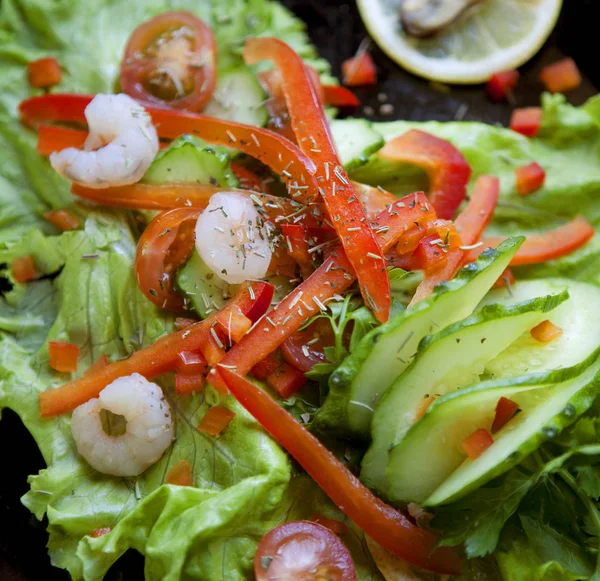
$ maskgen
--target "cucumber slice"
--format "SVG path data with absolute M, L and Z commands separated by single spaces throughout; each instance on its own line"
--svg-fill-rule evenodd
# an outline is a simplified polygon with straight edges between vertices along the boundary
M 505 377 L 575 365 L 590 355 L 600 344 L 600 289 L 594 285 L 565 279 L 554 278 L 518 282 L 511 287 L 510 294 L 506 288 L 492 291 L 485 297 L 483 304 L 494 302 L 509 304 L 545 294 L 555 293 L 568 287 L 570 299 L 551 313 L 548 319 L 563 330 L 562 335 L 547 345 L 534 340 L 530 333 L 526 333 L 487 365 L 486 372 L 496 377 Z
M 156 184 L 175 182 L 192 182 L 227 187 L 239 187 L 239 182 L 230 167 L 230 157 L 225 148 L 207 145 L 204 141 L 189 135 L 183 135 L 177 139 L 167 148 L 159 153 L 144 176 L 143 181 L 147 183 Z
M 368 439 L 372 415 L 379 399 L 399 375 L 408 367 L 422 338 L 436 329 L 441 329 L 470 315 L 476 306 L 503 272 L 523 241 L 522 237 L 505 240 L 496 250 L 486 250 L 477 261 L 466 266 L 452 281 L 438 286 L 429 298 L 395 315 L 386 323 L 367 334 L 353 352 L 331 376 L 329 384 L 330 390 L 324 405 L 314 417 L 320 429 L 335 429 L 338 433 Z
M 547 313 L 568 299 L 569 295 L 566 290 L 559 294 L 539 298 L 513 305 L 488 305 L 477 313 L 460 322 L 446 328 L 437 334 L 426 338 L 422 341 L 415 359 L 411 365 L 384 394 L 374 414 L 372 424 L 372 444 L 362 462 L 361 481 L 384 496 L 388 485 L 385 476 L 390 451 L 402 440 L 421 412 L 424 404 L 432 397 L 438 398 L 461 387 L 477 382 L 486 364 L 520 336 L 548 317 Z
M 372 125 L 369 121 L 362 119 L 347 119 L 343 120 L 332 120 L 330 126 L 334 142 L 336 146 L 341 163 L 347 171 L 365 164 L 370 156 L 384 145 L 384 141 L 381 135 L 373 129 Z
M 210 116 L 255 126 L 264 126 L 268 119 L 268 114 L 263 104 L 267 97 L 254 73 L 248 67 L 237 67 L 227 71 L 219 72 L 216 87 L 211 99 L 204 109 L 203 114 Z
M 451 393 L 437 400 L 419 421 L 411 428 L 402 442 L 392 450 L 386 472 L 389 483 L 388 496 L 394 503 L 413 501 L 430 505 L 436 505 L 453 501 L 511 468 L 546 441 L 554 437 L 590 407 L 600 390 L 600 362 L 597 350 L 581 364 L 570 368 L 507 379 L 490 381 Z M 489 429 L 494 418 L 496 405 L 500 397 L 506 397 L 516 402 L 522 410 L 494 436 L 494 444 L 475 460 L 466 460 L 460 445 L 463 440 L 479 428 Z

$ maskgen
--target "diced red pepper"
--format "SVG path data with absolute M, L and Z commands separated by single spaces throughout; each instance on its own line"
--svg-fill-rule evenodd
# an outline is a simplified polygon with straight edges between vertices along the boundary
M 540 129 L 542 117 L 542 111 L 540 107 L 527 107 L 513 110 L 510 122 L 510 129 L 525 136 L 532 137 L 536 135 Z
M 236 414 L 227 408 L 218 405 L 209 409 L 203 417 L 197 429 L 201 432 L 211 436 L 219 436 L 234 418 Z
M 262 380 L 267 379 L 268 376 L 275 372 L 279 364 L 279 362 L 275 355 L 271 353 L 262 360 L 252 367 L 251 372 L 256 378 Z
M 438 271 L 447 264 L 447 252 L 442 248 L 443 240 L 436 234 L 422 238 L 417 247 L 414 253 L 414 257 L 416 262 L 416 268 L 422 270 L 427 274 Z
M 304 373 L 286 362 L 281 360 L 278 364 L 276 369 L 266 379 L 267 383 L 282 397 L 287 399 L 295 393 L 306 383 L 307 379 Z
M 459 558 L 449 547 L 436 547 L 436 537 L 432 532 L 419 528 L 402 512 L 395 510 L 375 496 L 313 435 L 298 423 L 292 416 L 265 393 L 247 380 L 229 369 L 219 365 L 218 372 L 233 395 L 279 443 L 285 449 L 290 453 L 340 509 L 369 536 L 393 554 L 419 567 L 443 574 L 460 574 L 461 564 Z
M 495 414 L 491 429 L 491 433 L 495 433 L 503 427 L 519 412 L 519 405 L 515 402 L 505 397 L 501 397 L 498 402 L 496 407 Z
M 177 372 L 182 375 L 196 375 L 203 374 L 206 370 L 207 362 L 201 354 L 195 352 L 183 351 L 178 354 L 179 361 L 176 368 Z
M 544 185 L 546 175 L 545 171 L 540 165 L 533 161 L 532 163 L 515 169 L 516 183 L 517 192 L 522 196 L 528 195 L 536 191 Z
M 281 228 L 286 244 L 289 256 L 295 260 L 300 267 L 303 278 L 307 278 L 314 270 L 313 260 L 309 251 L 309 245 L 307 240 L 308 236 L 308 231 L 304 226 L 298 225 L 289 225 L 283 224 Z
M 333 107 L 346 108 L 355 108 L 359 106 L 360 102 L 357 96 L 351 91 L 345 87 L 334 85 L 324 85 L 323 88 L 325 95 L 325 102 Z
M 35 267 L 32 256 L 24 256 L 14 259 L 11 265 L 11 273 L 14 280 L 18 283 L 24 283 L 36 279 L 39 275 Z
M 206 382 L 205 376 L 202 374 L 192 375 L 184 374 L 177 372 L 175 378 L 175 385 L 176 393 L 181 396 L 188 395 L 199 392 L 203 390 Z
M 510 98 L 512 91 L 517 85 L 520 75 L 518 71 L 513 70 L 498 72 L 492 75 L 487 84 L 487 91 L 490 98 L 495 101 L 501 101 L 507 98 Z
M 464 451 L 471 460 L 475 460 L 485 452 L 494 442 L 492 437 L 486 429 L 482 428 L 476 431 L 466 438 L 461 444 Z
M 58 229 L 62 232 L 77 229 L 81 227 L 81 223 L 78 217 L 66 210 L 53 210 L 44 214 L 45 219 L 54 225 Z
M 56 341 L 50 341 L 48 345 L 49 357 L 49 364 L 54 370 L 67 373 L 77 371 L 80 350 L 78 346 L 69 343 Z
M 349 532 L 349 527 L 344 523 L 338 520 L 329 518 L 321 514 L 316 513 L 312 515 L 311 520 L 329 529 L 335 534 L 339 536 L 343 536 Z
M 348 86 L 354 86 L 373 85 L 377 83 L 377 73 L 374 61 L 368 52 L 362 52 L 349 59 L 345 60 L 342 64 L 342 75 L 344 84 Z
M 243 313 L 241 309 L 237 306 L 230 308 L 226 306 L 216 314 L 217 325 L 222 334 L 227 337 L 230 345 L 234 342 L 239 342 L 252 326 L 252 320 Z
M 548 343 L 556 339 L 561 336 L 563 332 L 562 328 L 555 325 L 549 320 L 545 320 L 539 324 L 530 331 L 532 337 L 536 340 L 542 343 Z
M 381 158 L 389 161 L 416 165 L 426 171 L 429 176 L 430 184 L 428 197 L 433 205 L 439 218 L 451 219 L 466 196 L 466 188 L 471 175 L 471 168 L 461 152 L 449 142 L 417 129 L 411 129 L 402 135 L 388 142 L 377 154 Z
M 45 57 L 29 63 L 28 66 L 28 73 L 30 85 L 37 88 L 46 88 L 51 87 L 60 83 L 62 76 L 62 72 L 58 61 L 52 57 Z
M 581 75 L 577 66 L 572 58 L 567 57 L 544 67 L 539 75 L 542 82 L 549 91 L 554 93 L 559 92 L 566 92 L 575 89 L 580 86 L 582 79 Z
M 200 347 L 200 351 L 210 366 L 214 366 L 224 359 L 226 352 L 224 343 L 216 329 L 216 325 L 204 325 L 202 331 L 199 332 L 203 337 L 202 345 Z
M 559 227 L 542 233 L 527 235 L 526 239 L 511 261 L 510 266 L 516 266 L 538 264 L 567 255 L 586 244 L 595 234 L 594 228 L 583 217 L 579 216 Z M 487 248 L 495 248 L 507 238 L 501 237 L 491 237 L 482 239 L 483 245 L 468 252 L 467 262 L 472 262 Z
M 193 486 L 193 479 L 192 468 L 189 462 L 184 459 L 180 459 L 169 471 L 166 476 L 165 481 L 166 484 L 185 486 Z

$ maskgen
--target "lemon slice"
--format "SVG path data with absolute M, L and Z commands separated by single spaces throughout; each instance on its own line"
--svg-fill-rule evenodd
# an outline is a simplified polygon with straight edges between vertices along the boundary
M 404 68 L 415 74 L 435 81 L 460 84 L 473 84 L 487 81 L 493 73 L 517 68 L 533 56 L 541 47 L 553 29 L 559 16 L 562 0 L 484 0 L 469 9 L 458 19 L 436 35 L 426 38 L 418 38 L 408 35 L 402 28 L 400 17 L 400 7 L 403 0 L 358 0 L 358 6 L 363 20 L 370 34 L 384 52 Z

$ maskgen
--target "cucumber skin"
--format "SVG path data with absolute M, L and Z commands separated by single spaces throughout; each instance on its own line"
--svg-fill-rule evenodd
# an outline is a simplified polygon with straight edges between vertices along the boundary
M 485 473 L 454 494 L 440 499 L 436 497 L 435 491 L 423 502 L 423 506 L 436 506 L 457 500 L 517 465 L 543 444 L 553 439 L 563 430 L 574 422 L 591 407 L 600 392 L 600 367 L 592 379 L 571 397 L 559 414 L 554 416 L 537 432 L 493 469 Z M 557 385 L 576 378 L 598 362 L 600 348 L 581 363 L 572 367 L 546 372 L 540 372 L 508 379 L 489 380 L 447 395 L 434 402 L 424 415 L 422 419 L 435 412 L 438 407 L 455 398 L 466 397 L 474 392 L 493 389 L 504 390 L 513 388 L 517 391 L 524 391 L 538 387 L 543 388 L 553 384 Z M 388 497 L 389 501 L 398 506 L 404 505 L 408 500 L 398 498 Z M 391 475 L 391 459 L 386 474 L 389 482 Z
M 383 437 L 375 427 L 394 421 L 386 416 L 386 412 L 391 410 L 385 403 L 393 399 L 397 389 L 405 386 L 400 383 L 404 374 L 410 374 L 412 370 L 425 355 L 430 346 L 446 340 L 453 335 L 469 328 L 475 329 L 483 324 L 505 318 L 515 317 L 526 313 L 537 312 L 541 314 L 550 312 L 569 298 L 568 290 L 561 293 L 537 298 L 511 305 L 490 304 L 467 318 L 448 326 L 438 333 L 424 337 L 410 366 L 403 372 L 383 395 L 373 417 L 372 428 L 372 443 L 363 459 L 360 477 L 364 484 L 385 496 L 386 488 L 385 466 L 389 457 L 389 452 L 395 446 L 399 444 L 401 440 L 381 444 L 378 440 Z M 385 465 L 377 461 L 377 456 L 386 453 Z M 394 428 L 394 437 L 397 438 L 397 428 Z
M 368 435 L 355 431 L 349 426 L 348 413 L 349 390 L 362 365 L 371 353 L 372 349 L 382 334 L 394 330 L 408 318 L 425 310 L 446 293 L 458 290 L 473 280 L 484 270 L 503 254 L 516 253 L 525 237 L 513 237 L 505 241 L 495 249 L 488 249 L 481 254 L 478 260 L 463 267 L 452 280 L 436 286 L 431 296 L 414 306 L 400 313 L 382 325 L 374 329 L 366 335 L 355 349 L 331 375 L 329 381 L 329 393 L 323 405 L 314 418 L 316 428 L 324 431 L 333 430 L 340 435 L 348 438 L 367 439 Z
M 366 164 L 369 160 L 370 156 L 382 148 L 385 143 L 384 139 L 373 127 L 369 121 L 362 119 L 345 119 L 341 120 L 333 120 L 331 124 L 332 135 L 334 139 L 342 163 L 347 172 Z M 359 131 L 363 131 L 371 137 L 371 142 L 361 149 L 359 154 L 354 156 L 349 159 L 344 159 L 346 152 L 343 147 L 346 140 L 340 138 L 339 132 L 343 129 L 347 129 L 346 138 L 352 139 L 352 135 Z

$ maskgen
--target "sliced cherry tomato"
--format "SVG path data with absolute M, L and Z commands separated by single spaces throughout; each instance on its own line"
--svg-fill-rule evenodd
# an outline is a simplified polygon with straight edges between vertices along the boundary
M 39 59 L 28 64 L 28 73 L 30 85 L 37 88 L 48 88 L 53 86 L 59 84 L 62 78 L 62 73 L 60 65 L 56 59 L 51 57 L 47 57 Z
M 516 183 L 516 189 L 521 196 L 526 196 L 536 191 L 544 185 L 546 174 L 543 168 L 535 162 L 515 169 Z
M 350 86 L 373 85 L 377 83 L 377 73 L 374 61 L 368 52 L 362 52 L 351 58 L 346 60 L 342 64 L 342 69 L 343 81 L 345 85 Z
M 330 323 L 324 319 L 318 319 L 306 328 L 292 334 L 281 346 L 281 353 L 283 357 L 287 362 L 303 372 L 309 372 L 316 364 L 323 363 L 327 361 L 324 351 L 325 348 L 333 346 L 335 341 L 335 335 Z
M 78 346 L 66 342 L 50 341 L 48 345 L 49 357 L 49 363 L 51 367 L 57 371 L 66 373 L 77 371 L 79 354 L 80 350 Z
M 582 217 L 580 216 L 557 228 L 542 233 L 527 235 L 526 239 L 511 261 L 511 266 L 515 266 L 537 264 L 567 255 L 584 245 L 594 236 L 596 230 Z M 494 248 L 504 241 L 503 237 L 491 237 L 482 239 L 483 245 L 476 249 L 469 251 L 467 261 L 472 262 L 487 248 Z
M 54 225 L 58 229 L 64 232 L 65 231 L 74 230 L 81 227 L 81 223 L 78 217 L 67 210 L 52 210 L 44 214 L 44 218 Z
M 540 107 L 527 107 L 513 110 L 510 121 L 510 129 L 527 137 L 532 137 L 536 135 L 540 129 L 542 116 L 542 111 Z
M 216 43 L 212 30 L 201 20 L 189 12 L 166 12 L 147 21 L 135 29 L 128 41 L 121 67 L 121 86 L 124 92 L 138 100 L 147 102 L 160 107 L 167 106 L 173 108 L 200 111 L 211 98 L 216 82 Z
M 482 428 L 477 430 L 462 441 L 461 446 L 468 457 L 472 460 L 474 460 L 483 454 L 494 442 L 492 437 L 486 429 Z
M 148 299 L 160 308 L 172 311 L 185 311 L 184 298 L 174 290 L 174 278 L 176 270 L 188 260 L 194 248 L 194 230 L 197 219 L 200 214 L 200 210 L 189 208 L 177 208 L 163 213 L 153 219 L 144 231 L 138 243 L 135 262 L 135 266 L 138 283 L 141 290 Z
M 549 320 L 545 320 L 539 324 L 530 331 L 532 337 L 536 340 L 543 343 L 548 343 L 553 341 L 562 335 L 563 329 L 555 325 Z
M 492 75 L 487 84 L 487 91 L 490 98 L 495 101 L 502 101 L 511 95 L 512 91 L 516 86 L 520 76 L 518 71 L 513 70 L 498 72 Z
M 216 436 L 220 435 L 222 431 L 226 429 L 229 424 L 234 418 L 236 414 L 227 408 L 218 405 L 209 409 L 203 417 L 197 429 L 201 432 L 211 436 Z
M 11 273 L 14 280 L 18 283 L 24 283 L 33 280 L 39 276 L 32 257 L 28 255 L 29 256 L 24 256 L 14 259 L 11 265 Z
M 394 162 L 413 164 L 424 169 L 428 173 L 430 181 L 430 190 L 428 196 L 437 213 L 438 217 L 450 220 L 466 196 L 466 188 L 471 175 L 471 168 L 461 152 L 449 142 L 422 131 L 413 129 L 388 142 L 377 154 L 380 158 Z
M 490 432 L 495 433 L 507 424 L 519 411 L 519 405 L 515 402 L 505 397 L 501 397 L 496 405 L 495 415 Z
M 310 581 L 357 581 L 356 573 L 351 554 L 342 541 L 329 529 L 315 522 L 300 521 L 286 523 L 271 530 L 261 541 L 256 552 L 254 570 L 257 581 L 277 581 L 285 579 L 292 579 Z
M 343 108 L 355 108 L 359 106 L 360 102 L 357 96 L 350 90 L 344 87 L 336 85 L 324 85 L 323 88 L 326 104 L 336 107 Z
M 551 92 L 565 92 L 578 88 L 582 81 L 582 78 L 577 66 L 572 58 L 564 58 L 552 64 L 545 66 L 540 73 L 540 79 L 547 89 Z

